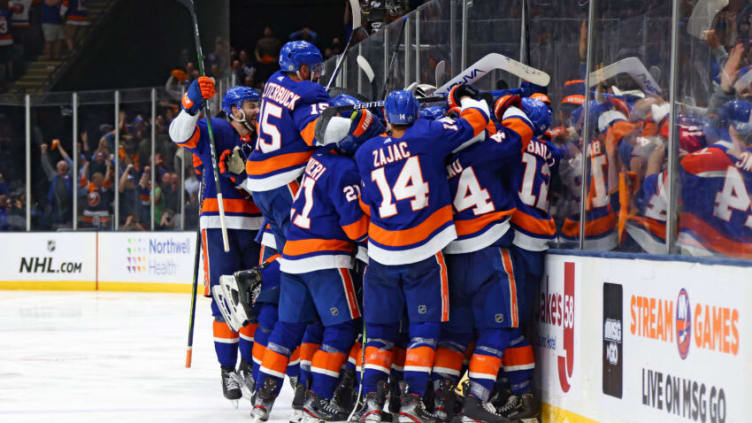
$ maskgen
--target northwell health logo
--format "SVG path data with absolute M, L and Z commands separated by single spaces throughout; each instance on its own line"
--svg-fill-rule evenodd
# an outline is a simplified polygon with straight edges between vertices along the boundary
M 127 252 L 127 262 L 126 266 L 129 273 L 134 273 L 139 274 L 146 272 L 151 275 L 174 275 L 177 270 L 177 264 L 175 260 L 175 256 L 184 255 L 190 255 L 191 251 L 191 244 L 189 238 L 179 239 L 154 239 L 136 237 L 128 239 L 126 246 Z

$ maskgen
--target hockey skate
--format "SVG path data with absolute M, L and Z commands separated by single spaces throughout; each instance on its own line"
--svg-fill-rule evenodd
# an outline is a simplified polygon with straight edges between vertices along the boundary
M 524 393 L 520 395 L 513 394 L 508 397 L 507 402 L 497 411 L 502 415 L 511 420 L 518 420 L 524 423 L 536 423 L 539 421 L 538 417 L 540 413 L 540 406 L 539 402 L 532 393 Z
M 355 401 L 354 394 L 356 394 L 355 380 L 356 378 L 355 369 L 346 369 L 341 372 L 341 374 L 339 382 L 333 394 L 331 402 L 338 407 L 348 412 L 348 414 L 353 410 Z
M 350 420 L 351 423 L 364 423 L 369 422 L 378 423 L 384 421 L 386 421 L 383 410 L 387 392 L 387 385 L 385 381 L 380 381 L 377 386 L 377 391 L 375 392 L 367 393 L 364 398 L 361 398 Z
M 306 401 L 303 410 L 303 417 L 301 422 L 306 423 L 337 422 L 346 422 L 349 416 L 348 412 L 330 401 L 318 395 L 312 391 L 308 391 Z
M 471 394 L 465 395 L 461 416 L 461 422 L 466 423 L 505 423 L 516 422 L 516 420 L 510 420 L 499 414 L 490 402 L 484 402 Z
M 255 387 L 255 381 L 252 375 L 252 367 L 250 363 L 243 360 L 241 360 L 238 370 L 235 374 L 237 376 L 236 380 L 240 387 L 243 397 L 244 397 L 252 402 L 252 398 Z
M 290 423 L 299 423 L 303 416 L 303 408 L 306 401 L 307 393 L 307 388 L 300 383 L 297 383 L 297 378 L 296 380 L 290 379 L 290 382 L 293 387 L 294 391 L 294 395 L 291 407 L 293 410 L 293 415 L 290 419 Z
M 239 400 L 242 396 L 241 387 L 238 381 L 239 377 L 233 367 L 226 367 L 222 366 L 221 369 L 221 379 L 223 394 L 226 399 L 231 400 Z
M 254 423 L 263 422 L 267 421 L 277 395 L 277 390 L 279 381 L 271 377 L 267 377 L 257 391 L 253 404 L 253 408 L 251 413 Z
M 436 415 L 427 410 L 424 402 L 424 398 L 418 394 L 410 393 L 407 384 L 402 384 L 401 402 L 398 421 L 401 423 L 437 423 L 438 421 Z
M 434 413 L 436 414 L 436 418 L 441 422 L 447 422 L 451 421 L 455 414 L 456 400 L 456 395 L 454 391 L 455 386 L 451 380 L 443 378 L 435 381 L 434 396 Z

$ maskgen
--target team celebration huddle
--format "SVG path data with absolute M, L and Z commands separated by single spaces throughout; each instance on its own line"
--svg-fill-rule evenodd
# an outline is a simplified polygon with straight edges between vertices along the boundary
M 206 285 L 204 294 L 212 297 L 213 333 L 224 396 L 231 400 L 250 398 L 254 422 L 277 418 L 274 406 L 287 378 L 294 391 L 294 422 L 449 422 L 536 422 L 540 407 L 531 387 L 535 363 L 531 342 L 537 284 L 543 274 L 543 255 L 557 230 L 548 210 L 548 188 L 562 153 L 545 134 L 551 123 L 550 101 L 534 81 L 524 81 L 521 88 L 486 94 L 463 82 L 443 90 L 428 85 L 388 93 L 383 102 L 365 104 L 345 93 L 332 98 L 318 81 L 322 67 L 322 54 L 307 41 L 290 41 L 282 47 L 279 59 L 280 70 L 270 77 L 262 93 L 243 86 L 225 91 L 221 117 L 200 116 L 206 100 L 215 96 L 214 80 L 203 76 L 192 82 L 168 131 L 173 142 L 191 151 L 203 179 L 200 223 Z

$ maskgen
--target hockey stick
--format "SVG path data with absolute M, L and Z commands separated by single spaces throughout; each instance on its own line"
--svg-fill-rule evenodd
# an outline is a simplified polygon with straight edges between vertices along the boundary
M 387 91 L 392 79 L 393 75 L 392 71 L 397 55 L 397 49 L 400 41 L 402 40 L 407 20 L 407 16 L 402 16 L 402 24 L 399 35 L 395 41 L 392 49 L 392 53 L 389 64 L 386 77 L 380 98 L 380 99 L 384 99 L 386 97 Z M 388 27 L 383 30 L 387 31 Z
M 366 76 L 371 86 L 371 98 L 375 99 L 377 89 L 375 81 L 375 75 L 373 70 L 369 62 L 360 54 L 356 59 L 357 64 Z
M 596 86 L 602 82 L 614 77 L 619 74 L 625 73 L 631 76 L 641 87 L 648 95 L 659 95 L 661 92 L 660 88 L 652 76 L 645 67 L 638 57 L 627 57 L 593 72 L 590 82 L 590 88 Z
M 341 64 L 345 59 L 355 37 L 357 32 L 361 27 L 361 12 L 359 0 L 349 0 L 352 14 L 352 31 L 344 50 L 337 60 L 334 71 L 325 88 L 328 91 L 332 83 L 338 74 Z
M 217 158 L 214 136 L 212 128 L 211 116 L 207 101 L 204 104 L 204 112 L 210 143 L 210 150 L 212 169 L 217 196 L 218 207 L 224 252 L 230 252 L 226 223 L 225 220 L 225 213 L 216 156 Z M 176 0 L 181 4 L 187 8 L 191 16 L 194 32 L 194 39 L 197 56 L 197 60 L 200 76 L 206 76 L 203 62 L 203 58 L 197 17 L 193 0 Z
M 197 238 L 195 247 L 196 249 L 194 260 L 194 274 L 192 288 L 191 307 L 189 321 L 189 327 L 185 367 L 190 369 L 192 361 L 192 349 L 194 329 L 198 280 L 198 272 L 200 259 L 201 243 L 201 234 L 200 229 L 197 233 Z
M 434 94 L 446 94 L 456 85 L 473 83 L 493 70 L 497 69 L 505 71 L 524 80 L 540 86 L 548 86 L 550 81 L 550 77 L 547 73 L 497 53 L 490 53 L 479 60 L 436 90 Z
M 201 231 L 199 227 L 197 231 L 196 248 L 194 259 L 194 267 L 192 288 L 191 307 L 189 319 L 189 326 L 187 346 L 186 357 L 186 368 L 190 368 L 192 363 L 192 348 L 195 323 L 195 316 L 197 292 L 199 269 L 201 246 Z M 200 206 L 202 206 L 204 185 L 202 180 L 199 189 L 199 194 L 198 202 Z M 181 165 L 181 171 L 184 171 L 183 165 Z M 199 207 L 199 215 L 200 213 L 201 207 Z
M 362 397 L 363 382 L 364 376 L 365 364 L 366 338 L 367 335 L 365 319 L 363 319 L 362 329 L 361 346 L 360 376 L 360 380 L 358 384 L 358 393 L 356 397 L 355 405 L 353 409 L 349 415 L 347 420 L 348 422 L 352 421 L 353 416 L 358 408 L 358 405 Z M 357 372 L 357 366 L 356 369 Z
M 443 80 L 445 72 L 446 66 L 446 61 L 444 60 L 440 60 L 442 61 L 438 62 L 435 68 L 435 76 L 434 85 L 437 87 L 441 86 L 442 83 L 443 85 Z
M 688 21 L 687 28 L 688 33 L 702 40 L 706 39 L 704 32 L 713 28 L 712 27 L 713 21 L 718 12 L 724 8 L 729 4 L 729 0 L 699 0 L 696 4 Z

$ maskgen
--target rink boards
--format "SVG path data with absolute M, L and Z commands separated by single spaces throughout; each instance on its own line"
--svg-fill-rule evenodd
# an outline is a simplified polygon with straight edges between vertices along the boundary
M 193 279 L 195 252 L 196 232 L 59 232 L 41 233 L 4 233 L 0 239 L 3 252 L 0 256 L 0 289 L 82 290 L 161 292 L 190 292 Z M 199 281 L 203 281 L 203 272 L 200 268 Z
M 742 263 L 714 263 L 694 261 L 675 261 L 668 257 L 627 256 L 614 254 L 574 255 L 557 252 L 548 256 L 545 277 L 541 284 L 536 306 L 538 337 L 534 340 L 545 422 L 688 422 L 747 422 L 752 409 L 748 384 L 752 371 L 752 352 L 749 346 L 751 317 L 752 268 Z

